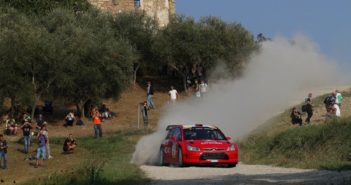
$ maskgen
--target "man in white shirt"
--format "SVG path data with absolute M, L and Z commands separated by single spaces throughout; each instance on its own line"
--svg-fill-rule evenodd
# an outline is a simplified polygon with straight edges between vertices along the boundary
M 179 95 L 176 89 L 174 89 L 174 86 L 171 86 L 171 90 L 169 92 L 170 99 L 171 103 L 175 103 L 177 99 L 179 96 Z

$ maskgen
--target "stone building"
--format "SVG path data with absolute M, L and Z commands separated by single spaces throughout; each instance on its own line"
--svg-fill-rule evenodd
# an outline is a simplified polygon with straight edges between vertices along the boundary
M 102 10 L 107 11 L 109 11 L 113 13 L 118 13 L 126 11 L 145 11 L 146 14 L 157 19 L 160 25 L 160 26 L 164 26 L 168 24 L 170 17 L 170 16 L 175 14 L 175 0 L 88 0 L 91 4 L 97 7 Z

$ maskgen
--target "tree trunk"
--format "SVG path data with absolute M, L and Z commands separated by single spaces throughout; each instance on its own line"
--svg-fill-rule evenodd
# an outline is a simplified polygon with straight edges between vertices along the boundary
M 40 99 L 41 95 L 41 93 L 35 93 L 34 96 L 34 101 L 33 102 L 31 116 L 32 120 L 34 120 L 34 118 L 36 107 Z
M 185 74 L 183 77 L 182 75 L 183 81 L 183 85 L 185 93 L 188 93 L 187 84 L 187 80 Z
M 134 88 L 136 86 L 137 74 L 138 71 L 140 67 L 140 63 L 138 63 L 133 72 L 133 82 Z
M 80 116 L 81 118 L 85 118 L 85 117 L 84 102 L 82 101 L 79 102 L 81 103 L 77 103 L 76 106 L 77 112 Z
M 10 97 L 11 104 L 10 113 L 11 117 L 13 118 L 14 117 L 15 109 L 15 103 L 16 99 L 13 95 L 12 97 Z

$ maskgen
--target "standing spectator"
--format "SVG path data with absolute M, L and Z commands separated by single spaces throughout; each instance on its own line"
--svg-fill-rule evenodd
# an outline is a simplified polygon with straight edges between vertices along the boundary
M 47 139 L 45 135 L 44 136 L 42 129 L 39 133 L 38 138 L 37 136 L 38 144 L 38 145 L 36 157 L 36 167 L 35 165 L 36 169 L 38 167 L 40 163 L 39 160 L 42 160 L 42 163 L 45 158 L 46 160 L 46 149 Z
M 31 134 L 30 130 L 33 128 L 31 124 L 29 124 L 31 123 L 27 121 L 19 128 L 21 128 L 23 132 L 24 148 L 24 153 L 28 154 L 31 141 Z
M 22 118 L 22 123 L 27 122 L 25 121 L 31 122 L 31 118 L 29 114 L 26 112 L 24 112 Z
M 333 92 L 332 94 L 328 96 L 324 99 L 324 103 L 326 108 L 327 113 L 331 113 L 333 109 L 333 105 L 335 104 L 336 100 L 336 94 Z
M 146 101 L 144 101 L 143 106 L 141 108 L 142 118 L 143 116 L 144 129 L 147 129 L 148 127 L 148 106 Z
M 199 85 L 198 80 L 195 80 L 194 83 L 194 93 L 195 97 L 200 98 L 201 96 L 200 88 Z
M 306 110 L 305 108 L 307 114 L 307 118 L 306 118 L 305 122 L 309 124 L 312 116 L 313 116 L 313 106 L 310 98 L 309 97 L 306 101 L 306 105 L 305 103 L 306 108 Z
M 4 169 L 8 168 L 7 167 L 7 147 L 8 149 L 7 143 L 3 136 L 3 134 L 0 134 L 0 167 Z
M 44 122 L 43 115 L 41 114 L 39 114 L 37 120 L 36 119 L 37 129 L 40 130 L 41 130 L 41 128 L 44 124 L 45 120 Z
M 75 118 L 74 113 L 73 112 L 69 112 L 67 116 L 65 118 L 65 122 L 64 126 L 67 126 L 65 127 L 69 126 L 73 126 L 73 125 Z
M 51 155 L 51 151 L 49 139 L 48 130 L 46 126 L 46 124 L 44 124 L 41 129 L 41 130 L 43 134 L 46 138 L 47 139 L 46 148 L 46 156 L 49 158 L 47 159 L 51 159 L 54 157 L 52 156 Z
M 101 121 L 102 123 L 101 119 L 101 115 L 97 109 L 95 107 L 93 110 L 92 117 L 94 125 L 95 137 L 95 138 L 102 137 L 102 130 Z
M 290 115 L 292 124 L 300 124 L 298 125 L 302 126 L 302 123 L 301 114 L 297 109 L 296 107 L 293 107 L 292 111 Z
M 336 102 L 333 106 L 333 115 L 335 115 L 337 117 L 341 117 L 341 112 L 340 108 Z
M 201 95 L 201 97 L 205 97 L 204 96 L 207 92 L 208 91 L 208 87 L 207 82 L 206 84 L 204 80 L 201 80 L 201 82 L 199 86 L 200 91 Z
M 75 149 L 77 145 L 76 141 L 73 137 L 72 134 L 69 134 L 69 135 L 64 142 L 63 149 L 64 153 L 72 153 L 74 149 Z
M 176 89 L 175 90 L 173 85 L 172 84 L 171 89 L 169 92 L 170 99 L 171 103 L 173 103 L 174 104 L 179 96 L 179 95 Z
M 154 89 L 152 83 L 151 85 L 151 81 L 148 81 L 147 84 L 147 104 L 149 108 L 154 109 L 155 109 L 155 105 L 153 99 Z
M 336 101 L 335 101 L 338 105 L 340 109 L 341 107 L 342 101 L 343 99 L 342 94 L 338 91 L 340 90 L 336 90 Z

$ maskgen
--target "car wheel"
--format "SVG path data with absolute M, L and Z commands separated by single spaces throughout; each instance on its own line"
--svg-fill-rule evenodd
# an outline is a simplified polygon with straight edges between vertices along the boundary
M 165 166 L 164 157 L 163 147 L 162 149 L 161 147 L 159 154 L 159 165 L 161 166 Z
M 179 149 L 178 152 L 178 167 L 183 167 L 184 165 L 183 158 L 183 154 L 181 149 Z
M 226 165 L 228 166 L 226 167 L 231 168 L 236 167 L 237 163 L 231 163 Z

